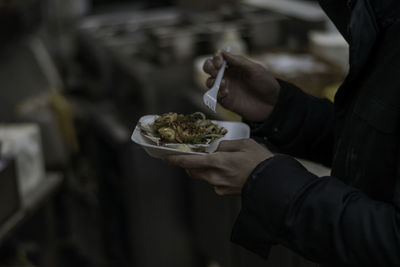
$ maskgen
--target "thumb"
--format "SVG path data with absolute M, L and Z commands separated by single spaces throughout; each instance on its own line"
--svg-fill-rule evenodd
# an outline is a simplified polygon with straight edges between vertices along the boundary
M 250 61 L 246 58 L 242 56 L 238 55 L 234 55 L 228 52 L 224 51 L 221 52 L 221 53 L 223 57 L 226 61 L 228 66 L 241 67 L 245 67 L 249 65 Z

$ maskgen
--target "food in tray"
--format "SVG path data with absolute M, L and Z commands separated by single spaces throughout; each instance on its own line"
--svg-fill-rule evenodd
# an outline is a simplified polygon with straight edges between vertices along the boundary
M 145 125 L 141 123 L 138 125 L 141 130 L 141 134 L 154 143 L 158 145 L 186 151 L 192 151 L 201 152 L 205 150 L 205 147 L 220 138 L 224 137 L 227 132 L 226 129 L 214 123 L 210 120 L 208 120 L 204 114 L 200 112 L 196 112 L 188 115 L 173 113 L 167 113 L 156 117 L 153 123 Z

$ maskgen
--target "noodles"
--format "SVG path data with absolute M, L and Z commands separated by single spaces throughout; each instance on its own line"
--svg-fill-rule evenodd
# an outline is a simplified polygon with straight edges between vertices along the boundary
M 174 113 L 167 113 L 157 117 L 153 123 L 149 125 L 139 125 L 140 128 L 143 134 L 158 145 L 166 145 L 177 144 L 176 147 L 182 147 L 178 144 L 189 145 L 190 148 L 198 148 L 202 145 L 207 145 L 222 137 L 227 133 L 226 129 L 214 123 L 207 119 L 204 114 L 200 112 L 197 112 L 192 114 L 186 115 Z M 184 149 L 188 149 L 186 145 Z

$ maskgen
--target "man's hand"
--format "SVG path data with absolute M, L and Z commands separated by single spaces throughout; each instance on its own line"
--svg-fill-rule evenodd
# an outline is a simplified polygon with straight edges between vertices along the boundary
M 220 52 L 211 59 L 207 59 L 202 69 L 211 76 L 206 83 L 207 87 L 211 88 L 214 83 L 219 69 L 222 65 L 223 59 L 227 60 L 227 69 L 218 94 L 218 100 L 224 107 L 237 113 L 247 120 L 258 122 L 267 119 L 275 105 L 279 94 L 280 86 L 276 79 L 270 75 L 264 67 L 241 56 L 233 55 L 227 52 Z
M 243 186 L 254 169 L 260 163 L 273 155 L 268 149 L 251 139 L 241 139 L 243 140 L 226 141 L 222 141 L 219 146 L 217 152 L 205 155 L 180 155 L 168 156 L 164 159 L 167 163 L 179 166 L 186 169 L 188 173 L 191 177 L 203 180 L 214 186 L 215 192 L 219 195 L 240 195 Z

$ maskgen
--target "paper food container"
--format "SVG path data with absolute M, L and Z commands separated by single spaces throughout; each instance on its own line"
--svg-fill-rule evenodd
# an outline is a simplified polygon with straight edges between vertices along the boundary
M 161 158 L 165 155 L 196 154 L 202 155 L 200 154 L 212 153 L 216 151 L 220 142 L 224 140 L 231 140 L 246 139 L 250 137 L 250 129 L 248 125 L 244 123 L 240 122 L 220 121 L 211 121 L 214 123 L 225 128 L 227 132 L 224 137 L 218 139 L 211 143 L 207 145 L 200 145 L 205 148 L 205 152 L 197 152 L 187 151 L 183 150 L 185 145 L 174 144 L 179 148 L 173 148 L 174 145 L 170 145 L 162 146 L 157 145 L 143 135 L 141 130 L 138 125 L 147 125 L 153 123 L 157 115 L 146 115 L 141 118 L 136 126 L 131 138 L 133 142 L 143 147 L 146 152 L 152 157 L 157 158 Z

